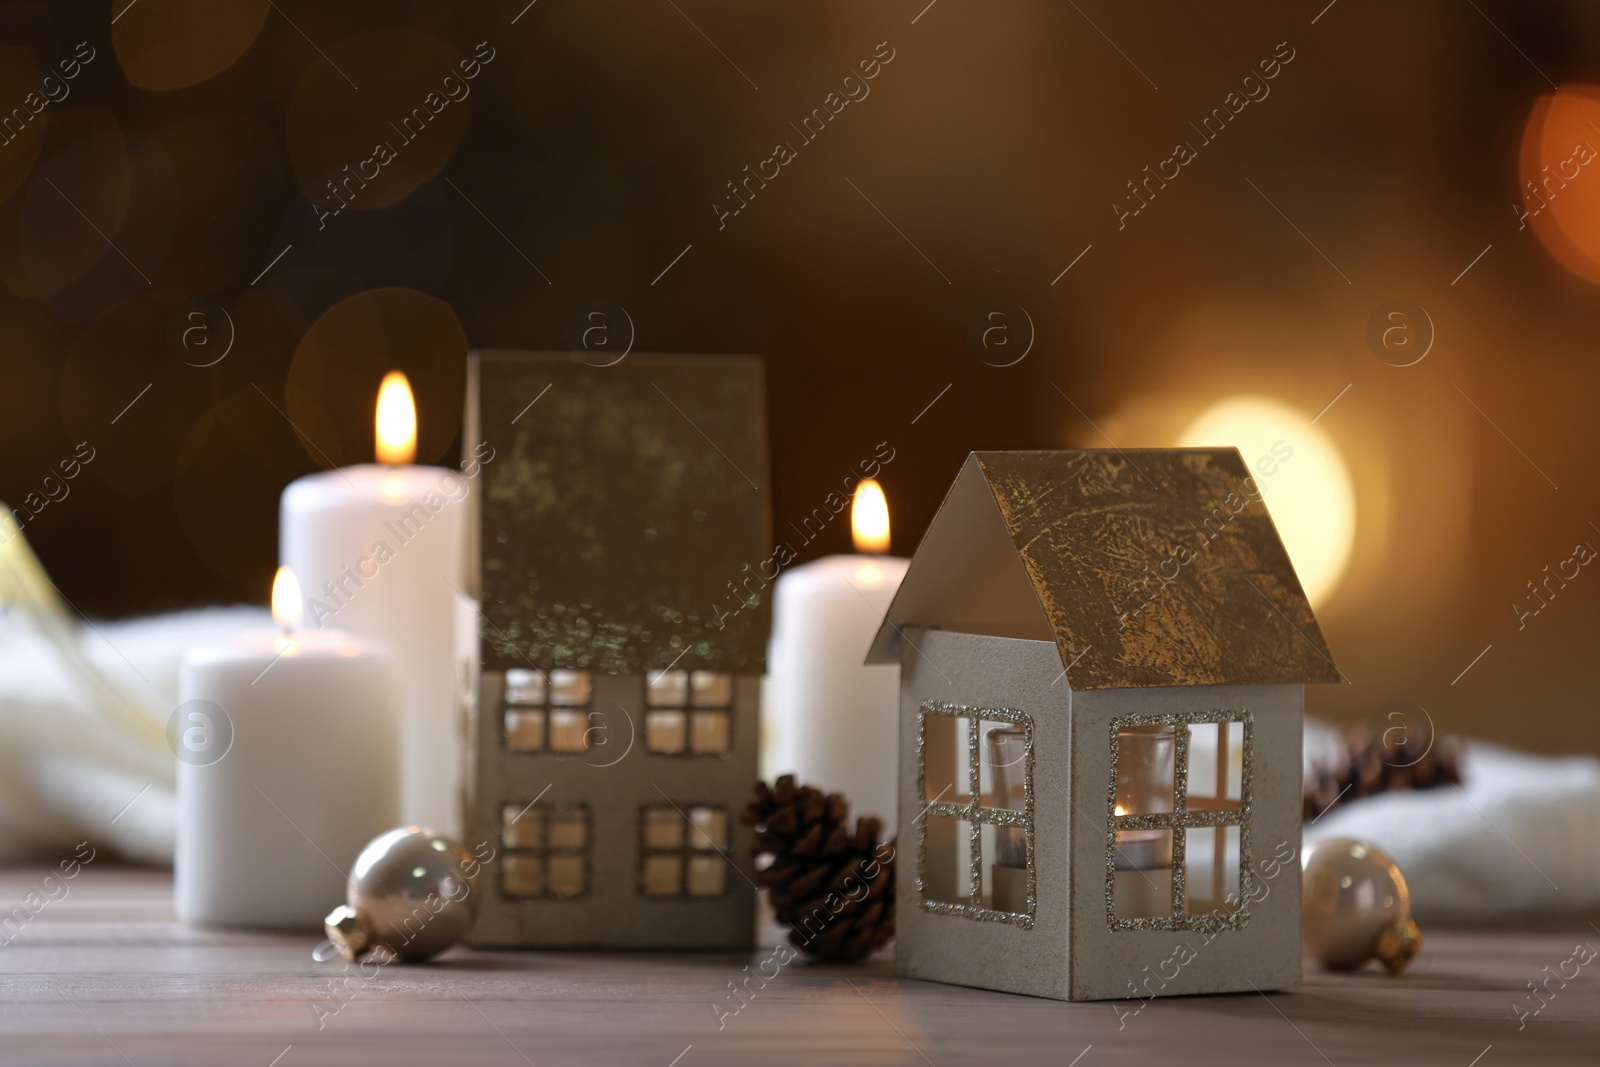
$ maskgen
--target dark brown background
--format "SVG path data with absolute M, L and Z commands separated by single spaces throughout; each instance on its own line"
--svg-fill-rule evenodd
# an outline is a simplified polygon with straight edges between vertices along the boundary
M 1521 632 L 1509 604 L 1600 521 L 1594 468 L 1597 296 L 1514 223 L 1519 135 L 1536 98 L 1556 83 L 1600 79 L 1600 11 L 1582 3 L 1283 3 L 1150 5 L 936 2 L 749 6 L 724 0 L 427 4 L 111 2 L 0 5 L 0 42 L 26 50 L 42 72 L 86 39 L 99 53 L 0 163 L 0 496 L 15 506 L 85 439 L 97 456 L 26 531 L 63 591 L 96 618 L 264 597 L 275 560 L 277 493 L 299 473 L 369 458 L 371 403 L 383 370 L 404 367 L 418 390 L 425 459 L 449 461 L 456 449 L 465 347 L 564 347 L 587 301 L 625 307 L 641 350 L 761 352 L 768 359 L 776 522 L 805 515 L 883 440 L 897 450 L 884 475 L 900 553 L 911 550 L 968 449 L 1161 444 L 1149 410 L 1191 410 L 1234 392 L 1269 393 L 1310 414 L 1353 385 L 1320 424 L 1349 454 L 1363 510 L 1349 578 L 1318 614 L 1350 686 L 1311 692 L 1312 710 L 1353 720 L 1396 698 L 1419 702 L 1440 726 L 1547 750 L 1596 749 L 1600 580 L 1584 574 Z M 382 178 L 321 230 L 308 197 L 322 168 L 367 157 L 385 116 L 398 120 L 483 40 L 496 57 Z M 1297 57 L 1147 210 L 1119 232 L 1110 203 L 1283 40 Z M 712 203 L 885 40 L 896 56 L 837 119 L 719 232 Z M 1438 329 L 1430 357 L 1404 371 L 1378 362 L 1363 340 L 1372 310 L 1396 297 L 1424 305 Z M 969 321 L 991 300 L 1025 307 L 1038 339 L 1021 364 L 993 368 L 968 346 Z M 227 308 L 236 338 L 226 359 L 203 370 L 172 336 L 195 299 Z M 0 109 L 17 105 L 38 76 L 7 51 Z M 848 548 L 841 523 L 808 549 L 813 555 Z M 366 297 L 324 318 L 345 297 L 391 286 L 413 291 Z

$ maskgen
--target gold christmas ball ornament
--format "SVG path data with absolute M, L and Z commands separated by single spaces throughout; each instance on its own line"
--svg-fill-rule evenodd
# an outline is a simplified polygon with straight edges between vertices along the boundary
M 1308 848 L 1303 863 L 1303 938 L 1306 950 L 1330 970 L 1352 970 L 1377 957 L 1392 974 L 1403 972 L 1420 951 L 1424 938 L 1412 918 L 1409 892 L 1403 875 L 1392 859 L 1369 842 L 1346 838 L 1328 838 Z
M 410 826 L 389 831 L 373 839 L 359 855 L 348 879 L 347 904 L 334 909 L 325 920 L 325 933 L 346 960 L 353 961 L 367 951 L 382 948 L 401 960 L 418 961 L 433 957 L 461 940 L 471 928 L 477 914 L 478 898 L 474 890 L 481 863 L 457 841 L 424 828 Z

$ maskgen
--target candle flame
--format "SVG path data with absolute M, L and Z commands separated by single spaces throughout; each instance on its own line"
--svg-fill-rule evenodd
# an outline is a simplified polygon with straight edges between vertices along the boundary
M 280 566 L 276 573 L 273 584 L 271 598 L 271 607 L 274 620 L 282 628 L 287 631 L 297 628 L 303 617 L 303 604 L 300 586 L 296 576 L 290 567 Z
M 880 484 L 875 479 L 865 479 L 857 488 L 853 498 L 851 521 L 855 551 L 867 554 L 884 554 L 889 550 L 890 544 L 889 518 L 886 499 Z
M 1121 805 L 1116 805 L 1114 809 L 1114 814 L 1119 817 L 1127 814 L 1123 806 Z
M 382 380 L 378 397 L 375 421 L 376 455 L 380 463 L 392 465 L 410 464 L 415 457 L 417 433 L 416 410 L 412 391 L 405 373 L 391 370 Z

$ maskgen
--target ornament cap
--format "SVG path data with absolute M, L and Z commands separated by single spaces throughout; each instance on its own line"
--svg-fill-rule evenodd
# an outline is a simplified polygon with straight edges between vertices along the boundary
M 1407 918 L 1386 927 L 1378 938 L 1375 953 L 1392 975 L 1398 975 L 1405 970 L 1420 952 L 1424 941 L 1423 933 L 1413 919 Z
M 340 955 L 346 962 L 355 962 L 372 944 L 371 934 L 354 909 L 346 905 L 341 905 L 332 910 L 325 920 L 325 933 L 338 949 Z

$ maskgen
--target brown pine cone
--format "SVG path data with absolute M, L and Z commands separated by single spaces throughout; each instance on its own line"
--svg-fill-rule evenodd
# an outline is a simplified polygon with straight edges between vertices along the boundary
M 790 928 L 790 942 L 802 951 L 819 959 L 847 961 L 861 959 L 893 939 L 895 896 L 895 842 L 879 842 L 882 820 L 865 815 L 856 821 L 853 833 L 848 826 L 849 805 L 841 794 L 825 794 L 811 786 L 797 786 L 792 775 L 784 775 L 772 787 L 757 781 L 752 800 L 740 818 L 754 829 L 754 853 L 771 857 L 771 863 L 757 872 L 755 882 L 766 889 L 778 921 Z
M 1306 776 L 1303 788 L 1303 821 L 1310 822 L 1325 811 L 1354 799 L 1388 791 L 1432 788 L 1461 783 L 1459 745 L 1449 737 L 1430 744 L 1396 729 L 1377 735 L 1365 724 L 1350 728 L 1345 747 L 1330 765 L 1320 766 Z

